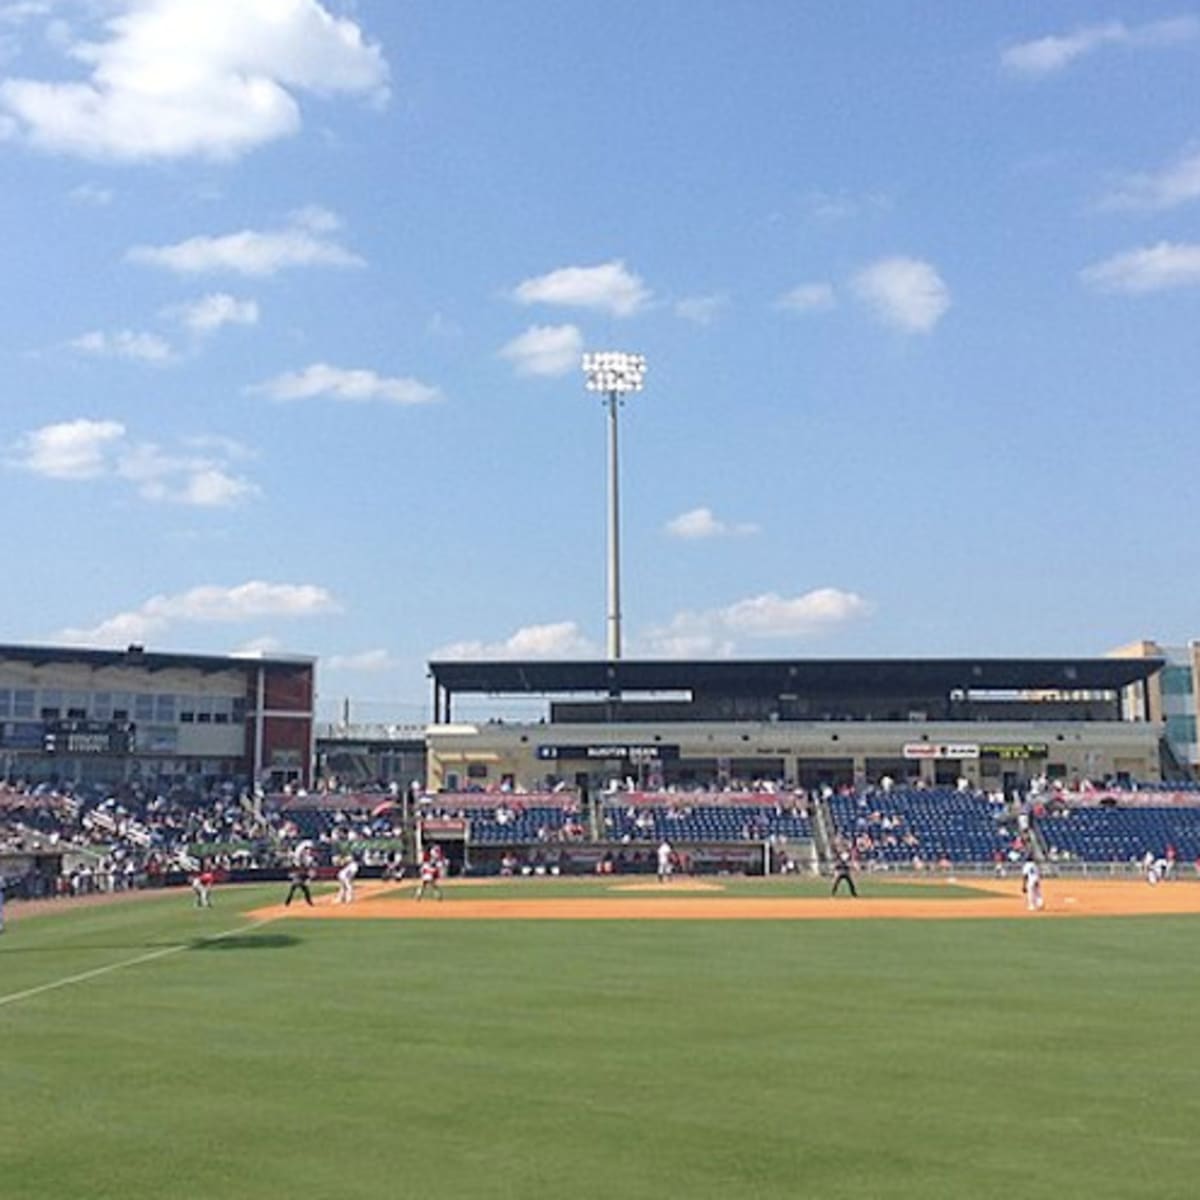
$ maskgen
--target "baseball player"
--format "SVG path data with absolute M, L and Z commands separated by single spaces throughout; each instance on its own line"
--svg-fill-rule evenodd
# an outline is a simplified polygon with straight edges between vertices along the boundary
M 424 898 L 427 890 L 432 889 L 436 894 L 439 901 L 443 899 L 443 893 L 440 884 L 442 873 L 442 857 L 439 848 L 435 846 L 425 853 L 420 864 L 420 882 L 413 898 L 419 901 Z
M 1044 907 L 1044 903 L 1040 870 L 1036 862 L 1031 858 L 1026 861 L 1022 869 L 1022 890 L 1026 899 L 1026 903 L 1028 911 L 1038 911 Z
M 334 903 L 349 904 L 354 901 L 354 882 L 359 870 L 359 865 L 354 857 L 350 856 L 337 872 L 338 892 Z
M 215 874 L 211 869 L 204 867 L 192 877 L 191 885 L 195 896 L 195 906 L 201 908 L 212 907 L 212 890 L 215 883 Z
M 669 882 L 673 869 L 673 851 L 669 842 L 664 838 L 657 848 L 657 878 L 660 885 Z

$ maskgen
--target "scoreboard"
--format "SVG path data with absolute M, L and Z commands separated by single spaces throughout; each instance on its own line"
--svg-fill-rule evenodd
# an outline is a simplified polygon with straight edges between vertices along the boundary
M 133 723 L 95 720 L 70 719 L 46 722 L 42 748 L 46 754 L 91 756 L 95 755 L 112 756 L 128 755 L 133 750 L 135 727 Z

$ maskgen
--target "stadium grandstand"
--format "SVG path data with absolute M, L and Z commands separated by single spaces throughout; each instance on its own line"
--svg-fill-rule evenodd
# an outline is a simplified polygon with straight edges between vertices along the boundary
M 5 645 L 0 649 L 0 768 L 4 779 L 49 784 L 185 784 L 196 791 L 225 780 L 239 786 L 251 782 L 269 789 L 312 784 L 316 659 L 300 656 L 222 656 L 152 652 L 137 644 L 123 650 Z

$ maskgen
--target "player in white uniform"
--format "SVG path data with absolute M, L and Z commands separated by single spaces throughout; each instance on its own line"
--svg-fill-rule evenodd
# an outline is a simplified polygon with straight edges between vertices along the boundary
M 657 848 L 657 877 L 660 884 L 668 882 L 673 870 L 673 851 L 668 841 L 664 838 Z
M 351 855 L 337 873 L 338 892 L 334 903 L 349 904 L 354 901 L 354 882 L 359 870 L 358 862 Z
M 1034 859 L 1028 859 L 1022 869 L 1022 889 L 1026 898 L 1027 909 L 1031 911 L 1041 910 L 1044 906 L 1042 890 L 1040 869 Z

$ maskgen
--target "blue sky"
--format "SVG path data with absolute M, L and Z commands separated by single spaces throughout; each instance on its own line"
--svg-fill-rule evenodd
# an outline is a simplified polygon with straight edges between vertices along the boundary
M 419 719 L 428 700 L 423 667 L 430 655 L 597 655 L 604 647 L 605 416 L 577 369 L 582 350 L 616 347 L 648 356 L 647 388 L 623 413 L 626 652 L 632 655 L 896 655 L 1094 653 L 1142 635 L 1175 642 L 1200 633 L 1195 394 L 1200 358 L 1200 11 L 1172 5 L 958 3 L 831 5 L 703 0 L 385 3 L 381 0 L 0 0 L 0 210 L 6 287 L 0 301 L 0 490 L 8 518 L 5 638 L 220 652 L 255 647 L 320 655 L 323 699 L 352 696 L 364 714 Z

